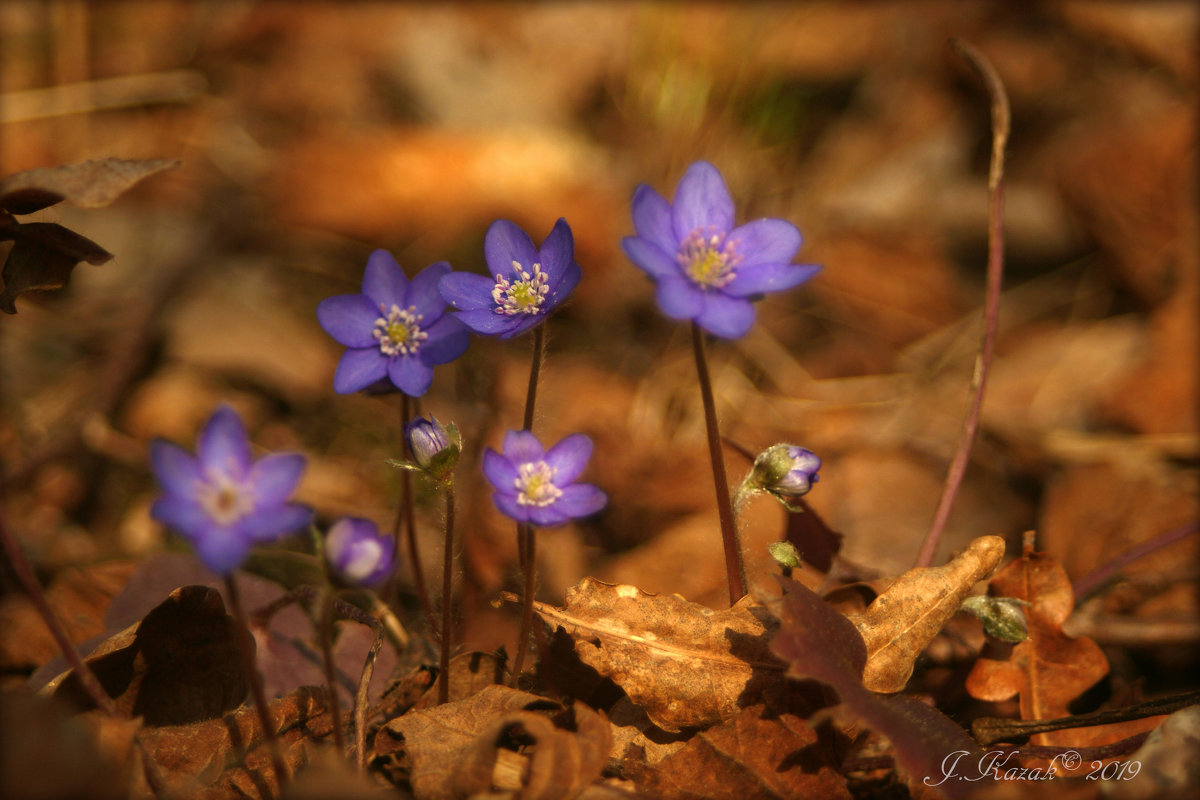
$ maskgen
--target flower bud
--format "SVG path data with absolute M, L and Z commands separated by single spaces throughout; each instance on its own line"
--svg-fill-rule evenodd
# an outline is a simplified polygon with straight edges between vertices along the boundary
M 337 578 L 347 584 L 375 587 L 384 582 L 391 573 L 395 554 L 395 543 L 391 537 L 381 535 L 375 523 L 363 518 L 341 518 L 330 528 L 324 542 L 324 552 L 326 560 Z
M 461 447 L 461 437 L 454 423 L 443 427 L 432 414 L 428 420 L 418 416 L 404 426 L 409 448 L 417 465 L 438 480 L 445 480 L 453 469 L 459 456 Z
M 819 480 L 817 473 L 822 463 L 820 458 L 805 448 L 784 444 L 777 444 L 762 452 L 756 460 L 753 469 L 754 478 L 762 489 L 782 499 L 797 498 L 807 494 L 813 484 Z
M 960 609 L 980 618 L 986 634 L 1001 641 L 1018 644 L 1027 638 L 1027 627 L 1025 615 L 1022 606 L 1030 605 L 1027 601 L 1010 597 L 995 597 L 984 595 L 978 595 L 965 598 Z

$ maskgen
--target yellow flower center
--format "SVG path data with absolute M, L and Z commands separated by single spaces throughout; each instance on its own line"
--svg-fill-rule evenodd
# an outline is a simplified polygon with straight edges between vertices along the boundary
M 554 485 L 553 480 L 556 471 L 543 461 L 520 464 L 518 468 L 519 476 L 514 482 L 514 487 L 518 490 L 517 501 L 519 505 L 544 507 L 551 504 L 562 495 L 562 491 Z
M 701 230 L 696 229 L 681 243 L 676 259 L 688 277 L 702 288 L 722 288 L 736 277 L 735 267 L 741 260 L 735 246 L 735 242 L 727 240 L 724 234 L 711 234 L 706 237 Z
M 496 284 L 492 292 L 493 299 L 496 304 L 495 312 L 509 316 L 521 314 L 537 314 L 544 303 L 549 290 L 547 273 L 543 271 L 539 263 L 534 263 L 528 271 L 524 270 L 519 262 L 514 261 L 511 266 L 519 277 L 511 282 L 500 274 L 495 275 Z
M 389 357 L 400 355 L 411 355 L 418 351 L 421 342 L 428 338 L 428 334 L 420 329 L 418 323 L 423 319 L 423 315 L 417 314 L 414 305 L 402 310 L 393 304 L 389 311 L 380 306 L 381 316 L 374 323 L 373 336 L 379 343 L 381 353 Z

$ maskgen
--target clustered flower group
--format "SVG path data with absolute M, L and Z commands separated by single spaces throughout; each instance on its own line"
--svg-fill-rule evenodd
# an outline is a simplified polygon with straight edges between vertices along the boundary
M 433 383 L 434 367 L 451 362 L 467 351 L 470 333 L 509 339 L 536 328 L 567 299 L 582 277 L 569 224 L 560 218 L 539 248 L 516 223 L 498 219 L 487 232 L 483 249 L 489 275 L 455 271 L 445 261 L 429 265 L 410 280 L 390 253 L 379 249 L 368 257 L 360 293 L 328 297 L 316 308 L 320 325 L 345 349 L 332 382 L 336 393 L 398 390 L 411 397 L 422 397 Z M 821 268 L 791 263 L 802 242 L 798 229 L 782 219 L 761 219 L 736 226 L 732 199 L 717 168 L 703 160 L 688 167 L 670 203 L 650 186 L 638 185 L 631 200 L 635 234 L 621 242 L 628 258 L 656 283 L 656 304 L 669 318 L 689 320 L 715 336 L 730 339 L 745 335 L 755 320 L 754 302 L 765 294 L 798 286 Z M 154 505 L 153 516 L 182 533 L 209 567 L 226 575 L 241 564 L 252 546 L 310 525 L 313 512 L 289 500 L 305 467 L 302 455 L 281 453 L 253 461 L 243 423 L 233 410 L 222 405 L 200 432 L 196 457 L 163 440 L 152 444 L 152 463 L 164 492 Z M 553 526 L 598 512 L 608 499 L 592 484 L 576 483 L 592 453 L 592 441 L 581 433 L 568 436 L 548 449 L 527 429 L 507 432 L 500 452 L 488 447 L 481 463 L 498 509 L 513 520 L 533 526 Z M 333 523 L 324 541 L 327 565 L 342 581 L 376 586 L 390 574 L 395 544 L 366 519 L 348 518 Z M 443 481 L 458 458 L 461 443 L 432 417 L 409 422 L 405 432 L 418 467 Z M 761 487 L 783 498 L 800 496 L 815 481 L 820 459 L 798 448 L 772 457 L 771 479 Z

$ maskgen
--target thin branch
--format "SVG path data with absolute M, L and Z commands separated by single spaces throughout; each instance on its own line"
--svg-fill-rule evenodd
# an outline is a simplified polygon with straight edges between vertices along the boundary
M 1122 569 L 1138 559 L 1194 534 L 1200 531 L 1200 521 L 1193 522 L 1165 532 L 1142 542 L 1128 549 L 1075 582 L 1072 588 L 1078 605 L 1088 596 L 1097 591 Z
M 991 98 L 992 129 L 993 139 L 988 182 L 989 202 L 988 254 L 983 334 L 980 349 L 975 362 L 971 385 L 971 396 L 957 451 L 949 467 L 942 494 L 930 528 L 916 561 L 916 566 L 930 566 L 965 474 L 979 425 L 987 378 L 997 333 L 1004 260 L 1003 226 L 1004 222 L 1004 159 L 1010 128 L 1010 109 L 1005 89 L 994 67 L 975 47 L 956 37 L 950 42 L 952 49 L 976 71 L 983 81 Z
M 1036 734 L 1062 730 L 1122 722 L 1170 713 L 1200 703 L 1200 691 L 1190 693 L 1152 700 L 1123 708 L 1098 711 L 1086 714 L 1047 720 L 1017 720 L 988 717 L 976 719 L 971 726 L 972 736 L 983 746 L 1003 741 L 1016 742 Z

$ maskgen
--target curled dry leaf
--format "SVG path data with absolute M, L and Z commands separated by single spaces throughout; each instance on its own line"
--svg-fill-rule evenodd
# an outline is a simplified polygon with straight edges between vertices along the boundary
M 770 650 L 770 637 L 776 628 L 773 616 L 760 603 L 747 596 L 730 609 L 716 611 L 673 595 L 650 595 L 630 585 L 612 585 L 589 577 L 567 592 L 565 609 L 535 602 L 536 611 L 547 624 L 560 626 L 573 638 L 579 659 L 619 685 L 634 702 L 643 707 L 653 723 L 668 731 L 708 726 L 736 715 L 740 709 L 753 704 L 764 688 L 778 680 L 785 666 Z
M 0 292 L 0 311 L 16 314 L 15 299 L 26 291 L 57 289 L 66 286 L 75 266 L 84 261 L 97 266 L 108 261 L 114 256 L 94 242 L 58 224 L 46 222 L 18 223 L 13 215 L 29 214 L 67 200 L 78 206 L 92 208 L 107 206 L 137 182 L 148 176 L 179 165 L 179 160 L 126 160 L 109 158 L 68 165 L 30 170 L 0 180 L 0 243 L 10 241 L 14 243 L 0 271 L 4 286 Z
M 578 702 L 566 708 L 554 701 L 503 686 L 489 686 L 471 697 L 427 710 L 415 710 L 391 721 L 375 736 L 375 759 L 387 759 L 400 766 L 401 779 L 405 772 L 415 795 L 430 800 L 451 800 L 489 793 L 493 788 L 511 791 L 524 800 L 569 800 L 598 778 L 607 761 L 610 739 L 609 722 L 601 715 Z
M 1073 610 L 1074 600 L 1068 576 L 1057 560 L 1049 554 L 1033 552 L 1030 548 L 996 575 L 990 586 L 991 593 L 1026 600 L 1028 639 L 1014 646 L 1008 661 L 980 657 L 966 679 L 966 688 L 971 695 L 981 700 L 1002 701 L 1019 694 L 1019 711 L 1022 720 L 1047 720 L 1072 716 L 1068 705 L 1108 674 L 1109 666 L 1104 653 L 1094 641 L 1086 637 L 1073 638 L 1064 633 L 1061 627 Z M 1036 734 L 1030 740 L 1033 745 L 1082 747 L 1108 744 L 1154 728 L 1164 719 L 1159 716 L 1124 722 Z
M 983 536 L 972 541 L 966 550 L 943 567 L 915 568 L 901 575 L 861 613 L 847 616 L 859 631 L 868 651 L 862 682 L 866 688 L 881 693 L 901 692 L 911 675 L 916 658 L 956 612 L 969 591 L 976 583 L 990 575 L 1004 554 L 1005 542 L 999 536 Z
M 130 160 L 114 158 L 83 161 L 77 164 L 40 168 L 18 173 L 0 180 L 0 209 L 15 215 L 29 214 L 65 200 L 83 208 L 95 208 L 107 206 L 136 183 L 153 174 L 179 166 L 182 162 L 177 159 Z
M 117 709 L 142 718 L 147 726 L 180 725 L 217 717 L 240 705 L 249 690 L 240 664 L 235 636 L 249 637 L 248 631 L 238 631 L 216 590 L 201 586 L 184 586 L 175 591 L 137 623 L 101 643 L 86 660 L 105 689 L 114 699 Z M 41 693 L 73 702 L 77 707 L 88 708 L 93 705 L 75 678 L 73 671 L 67 671 L 48 683 Z

